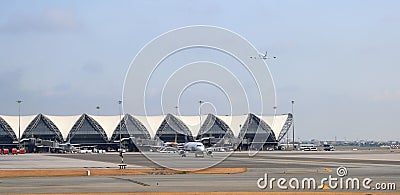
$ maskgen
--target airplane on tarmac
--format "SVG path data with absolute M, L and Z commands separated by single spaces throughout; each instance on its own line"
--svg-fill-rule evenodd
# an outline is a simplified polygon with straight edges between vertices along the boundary
M 206 156 L 203 154 L 207 154 L 207 155 L 212 157 L 212 151 L 210 150 L 206 150 L 205 147 L 202 142 L 198 141 L 190 142 L 186 139 L 185 138 L 185 142 L 182 146 L 182 143 L 177 143 L 177 133 L 175 136 L 175 141 L 173 142 L 165 142 L 163 148 L 158 152 L 165 153 L 169 153 L 174 152 L 172 153 L 178 152 L 182 157 L 186 157 L 186 152 L 193 153 L 194 153 L 195 157 L 202 157 Z
M 193 153 L 194 153 L 195 157 L 204 157 L 206 153 L 207 155 L 212 157 L 212 151 L 208 150 L 206 150 L 204 144 L 200 142 L 188 142 L 183 145 L 183 149 L 179 150 L 179 154 L 183 157 L 186 157 L 186 152 Z

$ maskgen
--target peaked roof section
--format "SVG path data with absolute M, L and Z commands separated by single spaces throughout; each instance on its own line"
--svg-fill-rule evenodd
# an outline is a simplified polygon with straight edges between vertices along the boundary
M 1 117 L 7 122 L 17 136 L 18 138 L 19 116 L 0 116 Z M 37 115 L 30 115 L 26 116 L 20 116 L 20 127 L 21 137 L 23 132 L 30 123 L 36 116 Z
M 121 120 L 119 115 L 113 116 L 105 116 L 91 115 L 87 115 L 89 116 L 95 120 L 95 121 L 99 123 L 102 128 L 103 128 L 107 135 L 107 138 L 110 139 L 116 127 L 119 125 L 120 121 Z
M 171 134 L 176 132 L 176 133 L 188 136 L 192 136 L 192 134 L 187 126 L 180 120 L 171 114 L 167 114 L 167 115 L 164 120 L 161 124 L 159 128 L 156 133 L 156 136 L 160 137 L 164 134 Z M 168 131 L 171 130 L 175 132 L 165 132 Z
M 197 136 L 200 136 L 210 134 L 224 134 L 223 138 L 224 137 L 226 137 L 230 138 L 234 136 L 232 131 L 228 125 L 225 122 L 214 115 L 209 113 L 206 119 L 201 127 L 200 131 L 198 132 Z M 216 127 L 216 128 L 213 127 L 217 126 Z
M 220 119 L 224 121 L 224 123 L 228 125 L 233 132 L 236 137 L 238 136 L 241 129 L 241 128 L 245 122 L 248 117 L 248 114 L 243 114 L 245 115 L 231 116 L 216 116 Z
M 145 126 L 137 119 L 132 116 L 128 114 L 127 113 L 124 117 L 116 127 L 112 135 L 110 140 L 119 140 L 120 126 L 120 124 L 122 128 L 121 137 L 133 137 L 145 139 L 151 139 L 151 137 Z
M 0 118 L 0 143 L 6 143 L 8 141 L 12 143 L 12 142 L 17 140 L 18 139 L 16 135 L 12 129 L 6 121 L 1 117 Z
M 289 129 L 293 122 L 293 116 L 290 112 L 287 116 L 287 118 L 285 122 L 282 127 L 279 135 L 277 134 L 274 135 L 278 135 L 277 139 L 278 141 L 282 140 L 285 135 L 286 135 L 289 130 Z
M 153 139 L 156 133 L 160 128 L 161 124 L 165 121 L 166 117 L 176 119 L 168 119 L 173 121 L 180 121 L 175 123 L 184 126 L 182 132 L 186 132 L 186 129 L 189 129 L 191 135 L 198 135 L 200 128 L 199 122 L 202 126 L 206 120 L 208 115 L 201 115 L 201 124 L 199 116 L 176 116 L 160 115 L 158 116 L 133 116 L 133 123 L 138 124 L 140 123 L 148 132 Z M 270 116 L 259 116 L 258 118 L 269 126 L 272 130 L 278 141 L 282 139 L 289 129 L 292 123 L 292 114 L 284 114 L 286 115 Z M 67 116 L 53 116 L 40 114 L 48 120 L 45 121 L 51 121 L 58 129 L 61 133 L 61 136 L 66 140 L 70 132 L 83 115 Z M 87 120 L 94 121 L 94 124 L 100 126 L 102 130 L 98 130 L 100 135 L 106 135 L 107 139 L 110 139 L 117 127 L 120 121 L 119 119 L 119 115 L 113 116 L 92 116 L 86 115 L 91 118 Z M 20 123 L 21 136 L 28 126 L 38 115 L 22 116 L 19 124 L 18 116 L 0 116 L 3 120 L 3 124 L 7 124 L 13 132 L 16 137 L 18 137 L 18 128 Z M 214 116 L 221 120 L 226 124 L 237 138 L 250 115 L 225 116 Z M 176 128 L 179 130 L 182 128 Z
M 53 140 L 53 138 L 59 142 L 63 142 L 64 141 L 63 137 L 61 133 L 55 124 L 48 118 L 42 114 L 38 114 L 31 122 L 25 130 L 22 136 L 26 138 L 33 137 L 44 139 L 49 139 Z
M 243 139 L 247 133 L 248 134 L 254 135 L 257 134 L 264 133 L 271 134 L 267 137 L 270 137 L 272 133 L 273 139 L 277 140 L 276 139 L 275 134 L 268 124 L 255 115 L 251 113 L 248 116 L 248 117 L 242 127 L 238 137 L 239 139 Z M 255 123 L 258 124 L 258 128 L 249 128 L 250 126 L 251 125 Z M 256 132 L 261 129 L 262 131 L 260 132 Z
M 74 138 L 79 139 L 78 143 L 79 142 L 83 139 L 96 139 L 95 141 L 96 143 L 100 141 L 102 142 L 106 142 L 108 141 L 106 132 L 104 130 L 100 125 L 100 124 L 93 119 L 93 118 L 86 114 L 82 114 L 81 116 L 76 122 L 69 133 L 67 139 L 67 141 L 71 142 Z M 90 128 L 89 131 L 92 131 L 92 136 L 94 136 L 95 137 L 87 138 L 89 135 L 82 133 L 78 133 L 81 131 L 87 131 L 87 129 L 82 130 L 81 128 L 85 125 Z M 95 142 L 92 140 L 85 140 L 81 142 L 87 143 L 90 142 Z M 99 140 L 98 136 L 99 135 L 101 140 Z M 84 136 L 79 136 L 82 135 Z
M 49 119 L 57 126 L 63 137 L 65 139 L 67 138 L 68 134 L 74 125 L 81 116 L 82 115 L 64 116 L 59 116 L 43 115 Z
M 276 137 L 278 140 L 278 137 L 280 134 L 287 120 L 289 115 L 285 114 L 286 115 L 267 116 L 256 116 L 262 119 L 264 121 L 270 126 L 274 133 L 277 137 Z
M 174 116 L 177 118 L 181 120 L 189 129 L 192 133 L 192 135 L 198 135 L 198 133 L 200 129 L 201 126 L 199 125 L 202 124 L 203 124 L 207 117 L 207 115 L 201 115 L 201 123 L 200 122 L 200 117 L 198 116 Z
M 158 116 L 132 116 L 135 118 L 139 120 L 145 127 L 150 134 L 152 138 L 153 137 L 154 137 L 161 124 L 164 120 L 166 116 L 164 115 L 160 115 Z

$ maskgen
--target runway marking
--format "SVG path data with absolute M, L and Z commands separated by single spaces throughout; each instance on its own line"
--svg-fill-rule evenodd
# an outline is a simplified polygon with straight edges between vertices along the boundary
M 321 165 L 332 164 L 330 165 L 335 166 L 338 164 L 344 165 L 365 166 L 392 166 L 397 167 L 400 165 L 392 164 L 387 164 L 375 162 L 342 162 L 334 161 L 334 159 L 303 159 L 299 160 L 293 159 L 270 158 L 265 158 L 255 157 L 250 159 L 256 161 L 261 162 L 265 162 L 273 164 L 304 164 L 309 165 L 311 161 L 312 162 L 316 164 L 314 165 Z M 243 161 L 250 160 L 243 157 L 231 157 L 230 160 L 237 161 Z M 350 160 L 352 159 L 348 159 L 346 160 Z
M 62 189 L 60 188 L 67 189 L 102 189 L 110 189 L 131 188 L 136 188 L 139 186 L 135 186 L 124 184 L 126 185 L 120 185 L 116 186 L 112 185 L 108 186 L 100 185 L 102 186 L 97 186 L 93 185 L 89 186 L 76 185 L 62 186 L 54 186 L 56 185 L 48 186 L 14 186 L 0 187 L 0 189 L 45 189 L 43 188 L 51 189 L 56 187 Z M 227 186 L 235 187 L 239 186 L 237 184 L 215 183 L 207 183 L 199 184 L 188 183 L 186 184 L 181 182 L 179 183 L 161 183 L 159 182 L 158 186 L 154 185 L 153 187 L 193 187 L 217 187 L 222 185 Z M 240 186 L 247 187 L 252 187 L 252 186 L 256 187 L 256 184 L 251 183 L 253 184 L 248 183 L 250 184 L 240 184 Z M 147 186 L 142 186 L 145 187 Z
M 22 189 L 20 188 L 29 189 L 41 189 L 45 188 L 50 189 L 58 188 L 69 189 L 82 189 L 95 188 L 93 189 L 102 188 L 107 189 L 118 188 L 116 189 L 123 188 L 131 188 L 135 187 L 135 188 L 140 187 L 142 186 L 134 186 L 126 184 L 124 185 L 120 185 L 116 186 L 112 185 L 107 186 L 107 185 L 96 186 L 94 185 L 88 186 L 76 185 L 72 185 L 64 186 L 60 185 L 42 186 L 14 186 L 16 185 L 10 186 L 0 187 L 0 189 Z
M 189 183 L 187 184 L 179 183 L 179 185 L 171 184 L 165 184 L 159 183 L 158 187 L 218 187 L 222 185 L 229 187 L 238 187 L 238 184 L 215 183 L 213 184 L 214 183 L 205 184 L 207 183 L 201 184 L 197 184 Z M 255 187 L 256 189 L 256 185 L 254 181 L 253 183 L 245 184 L 240 184 L 240 187 Z
M 110 178 L 112 178 L 120 180 L 127 181 L 129 182 L 138 184 L 144 186 L 150 186 L 150 185 L 145 183 L 130 179 L 126 178 L 112 177 Z
M 329 168 L 325 167 L 324 169 L 329 173 L 333 172 L 333 170 Z
M 284 174 L 316 174 L 314 173 L 319 174 L 324 174 L 328 173 L 328 171 L 324 172 L 326 171 L 320 171 L 317 169 L 318 170 L 310 171 L 285 171 Z
M 330 190 L 331 188 L 329 186 L 325 185 L 323 185 L 322 189 L 325 190 Z

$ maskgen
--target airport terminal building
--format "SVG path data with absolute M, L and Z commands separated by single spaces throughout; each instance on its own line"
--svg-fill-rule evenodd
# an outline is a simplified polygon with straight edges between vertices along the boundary
M 72 145 L 78 147 L 92 147 L 103 150 L 117 150 L 121 143 L 126 150 L 131 151 L 146 150 L 153 146 L 161 145 L 166 142 L 184 143 L 189 141 L 200 140 L 208 147 L 230 147 L 236 150 L 248 150 L 256 146 L 261 149 L 276 148 L 289 129 L 292 123 L 292 113 L 274 116 L 261 116 L 250 113 L 245 115 L 233 116 L 217 116 L 212 114 L 197 116 L 176 116 L 171 114 L 155 116 L 135 116 L 128 114 L 121 116 L 101 116 L 84 114 L 72 116 L 53 116 L 41 114 L 26 116 L 8 116 L 0 115 L 0 148 L 13 148 L 18 147 L 18 138 L 20 134 L 20 146 L 26 148 L 28 152 L 55 152 L 65 145 Z

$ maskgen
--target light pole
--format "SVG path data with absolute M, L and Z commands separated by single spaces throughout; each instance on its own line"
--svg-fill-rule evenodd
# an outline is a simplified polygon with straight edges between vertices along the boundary
M 98 116 L 99 114 L 100 106 L 96 106 L 97 114 Z
M 120 100 L 118 101 L 119 107 L 119 114 L 120 118 L 119 129 L 119 151 L 120 151 L 119 153 L 121 158 L 121 162 L 123 165 L 124 161 L 123 159 L 122 144 L 122 115 L 121 117 L 122 113 L 122 101 Z
M 22 100 L 18 100 L 16 101 L 18 104 L 18 149 L 20 149 L 20 106 L 23 101 Z
M 179 106 L 177 104 L 175 107 L 174 105 L 175 111 L 175 115 L 178 116 L 178 112 Z
M 201 120 L 202 122 L 201 117 L 201 105 L 205 102 L 201 100 L 197 101 L 199 102 L 199 131 L 200 133 L 201 125 Z
M 175 114 L 177 117 L 178 115 L 178 108 L 179 108 L 177 105 L 173 107 L 176 109 Z M 178 136 L 176 130 L 175 133 L 174 142 L 177 143 L 177 140 Z M 185 137 L 185 139 L 186 139 L 186 138 Z
M 293 133 L 292 131 L 293 135 L 292 135 L 293 137 L 293 141 L 292 139 L 293 143 L 293 150 L 295 150 L 295 127 L 294 120 L 295 122 L 294 111 L 294 102 L 296 101 L 292 100 L 291 102 L 292 104 L 292 108 L 291 106 L 292 110 L 292 118 L 293 116 L 292 121 L 293 119 L 292 125 L 292 129 Z

